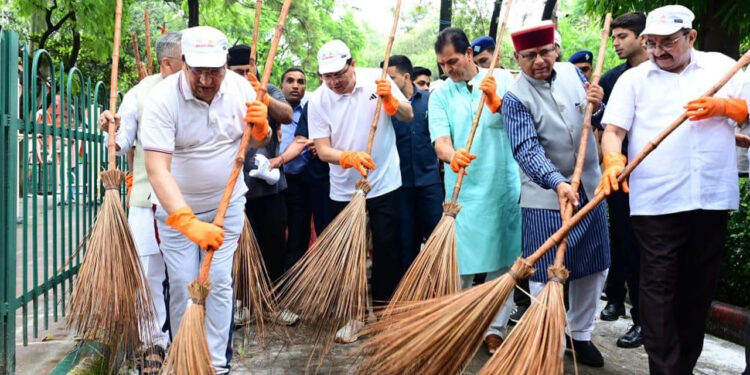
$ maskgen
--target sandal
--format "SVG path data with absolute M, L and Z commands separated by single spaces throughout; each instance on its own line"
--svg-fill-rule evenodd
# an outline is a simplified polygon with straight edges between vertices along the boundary
M 157 375 L 160 373 L 165 357 L 165 349 L 160 346 L 156 345 L 152 346 L 143 352 L 141 358 L 141 363 L 139 367 L 139 374 L 144 375 Z

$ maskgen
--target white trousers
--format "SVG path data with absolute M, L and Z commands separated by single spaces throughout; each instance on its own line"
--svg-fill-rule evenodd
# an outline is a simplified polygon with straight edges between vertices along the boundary
M 214 255 L 209 274 L 211 289 L 205 302 L 206 316 L 206 334 L 213 367 L 217 374 L 228 373 L 231 356 L 231 332 L 233 300 L 232 270 L 234 253 L 237 248 L 244 221 L 244 210 L 245 198 L 241 197 L 230 204 L 225 217 L 224 225 L 225 237 L 222 245 Z M 169 287 L 168 309 L 172 338 L 177 336 L 181 320 L 189 301 L 187 285 L 198 277 L 201 260 L 206 253 L 183 235 L 165 223 L 168 215 L 161 207 L 157 207 L 156 216 L 163 255 L 167 268 Z M 217 210 L 212 211 L 196 214 L 199 219 L 206 222 L 212 222 Z
M 164 284 L 166 280 L 165 265 L 156 237 L 154 217 L 152 208 L 130 206 L 128 220 L 144 274 L 153 299 L 153 311 L 154 321 L 149 324 L 150 332 L 141 332 L 141 341 L 161 346 L 166 349 L 169 344 L 169 336 L 163 328 L 166 322 L 166 305 L 164 297 Z
M 568 325 L 567 332 L 574 340 L 581 341 L 591 341 L 591 334 L 595 327 L 595 320 L 599 301 L 603 287 L 607 277 L 608 269 L 576 280 L 568 281 L 569 285 L 569 293 L 568 297 L 569 309 L 567 313 Z M 532 296 L 538 295 L 544 287 L 544 283 L 531 281 L 530 280 L 529 285 Z
M 497 313 L 493 319 L 488 329 L 485 333 L 485 337 L 491 334 L 494 334 L 505 338 L 505 327 L 506 327 L 514 305 L 513 290 L 508 297 L 505 303 Z M 468 275 L 461 275 L 462 289 L 467 289 L 471 287 L 475 276 L 475 274 L 470 274 Z M 507 272 L 508 268 L 506 267 L 494 272 L 487 273 L 486 282 L 493 280 Z

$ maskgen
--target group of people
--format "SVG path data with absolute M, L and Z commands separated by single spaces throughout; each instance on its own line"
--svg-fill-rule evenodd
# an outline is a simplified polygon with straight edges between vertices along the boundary
M 346 43 L 337 39 L 324 44 L 317 53 L 319 88 L 306 94 L 307 72 L 298 67 L 283 71 L 278 88 L 270 85 L 262 98 L 250 46 L 230 46 L 221 31 L 203 26 L 164 34 L 155 45 L 160 70 L 127 92 L 116 115 L 105 110 L 98 121 L 103 128 L 109 120 L 117 123 L 117 153 L 135 152 L 129 222 L 154 299 L 155 331 L 147 333 L 155 345 L 144 352 L 143 372 L 157 373 L 189 301 L 186 285 L 197 277 L 200 261 L 208 248 L 216 251 L 211 267 L 212 290 L 205 302 L 207 339 L 215 372 L 230 372 L 232 325 L 248 323 L 241 310 L 236 311 L 232 290 L 232 263 L 245 216 L 252 225 L 271 279 L 275 281 L 303 255 L 309 244 L 351 200 L 357 180 L 364 174 L 372 186 L 366 202 L 372 239 L 372 294 L 374 302 L 387 302 L 439 219 L 461 168 L 466 170 L 458 202 L 462 208 L 456 219 L 456 240 L 462 287 L 501 276 L 518 256 L 528 256 L 562 225 L 562 211 L 569 202 L 578 209 L 599 194 L 607 194 L 608 204 L 599 205 L 570 232 L 564 266 L 569 270 L 567 343 L 580 363 L 603 367 L 604 358 L 591 340 L 599 300 L 606 283 L 608 302 L 600 318 L 610 321 L 624 315 L 625 284 L 630 295 L 634 325 L 617 343 L 624 348 L 645 345 L 652 374 L 690 374 L 701 351 L 706 316 L 717 280 L 729 210 L 737 209 L 739 197 L 733 127 L 747 122 L 750 81 L 738 74 L 712 98 L 699 97 L 735 64 L 731 57 L 694 50 L 693 12 L 682 6 L 664 6 L 645 14 L 636 12 L 618 16 L 611 25 L 615 52 L 626 62 L 606 73 L 599 84 L 588 83 L 594 56 L 588 51 L 572 55 L 571 62 L 560 62 L 562 40 L 549 20 L 511 33 L 519 74 L 498 67 L 488 76 L 495 46 L 491 37 L 480 37 L 471 44 L 462 29 L 448 28 L 439 33 L 433 49 L 445 79 L 431 82 L 429 69 L 414 67 L 407 56 L 395 55 L 388 60 L 387 79 L 380 79 L 381 69 L 359 67 Z M 212 223 L 246 126 L 252 134 L 243 174 L 235 186 L 222 228 Z M 621 185 L 616 179 L 627 163 L 686 108 L 691 121 L 674 131 Z M 510 298 L 496 315 L 484 339 L 491 353 L 501 346 L 514 305 L 523 298 Z M 586 106 L 594 108 L 579 189 L 571 188 Z M 541 291 L 554 257 L 552 250 L 535 265 L 536 271 L 526 286 L 533 296 Z M 482 94 L 486 99 L 471 151 L 464 149 Z M 383 100 L 371 153 L 365 152 L 378 97 Z M 278 322 L 291 325 L 298 319 L 291 311 Z M 357 340 L 356 331 L 339 341 Z

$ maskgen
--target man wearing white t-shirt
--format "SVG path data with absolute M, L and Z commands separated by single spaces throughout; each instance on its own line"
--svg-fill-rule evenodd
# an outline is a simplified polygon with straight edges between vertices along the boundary
M 157 206 L 155 216 L 158 227 L 161 248 L 167 268 L 169 287 L 168 311 L 172 337 L 176 336 L 189 299 L 187 284 L 197 278 L 204 251 L 216 251 L 210 270 L 211 290 L 205 302 L 207 340 L 215 373 L 228 373 L 231 356 L 230 335 L 233 300 L 232 279 L 233 257 L 243 225 L 246 186 L 242 178 L 237 179 L 225 217 L 224 224 L 221 228 L 211 223 L 214 218 L 239 149 L 244 128 L 252 123 L 251 146 L 261 147 L 268 142 L 270 134 L 267 118 L 267 107 L 256 99 L 255 91 L 246 79 L 226 69 L 227 41 L 223 33 L 211 27 L 200 26 L 184 30 L 182 38 L 183 71 L 167 78 L 153 89 L 143 115 L 142 141 L 146 156 L 146 168 L 153 192 L 151 199 Z
M 738 179 L 735 151 L 734 124 L 747 120 L 747 103 L 741 99 L 741 75 L 736 75 L 712 98 L 697 98 L 717 82 L 735 63 L 731 58 L 718 53 L 701 52 L 692 48 L 698 34 L 692 27 L 693 13 L 683 6 L 673 5 L 655 9 L 648 15 L 645 29 L 642 33 L 650 60 L 625 72 L 614 86 L 602 122 L 607 125 L 602 140 L 604 171 L 597 191 L 630 190 L 630 205 L 634 234 L 641 250 L 640 309 L 644 346 L 648 354 L 650 374 L 691 374 L 702 349 L 706 318 L 716 287 L 730 210 L 738 208 Z M 632 172 L 629 183 L 617 184 L 617 178 L 628 160 L 621 152 L 622 139 L 627 135 L 629 142 L 628 156 L 634 157 L 669 124 L 686 110 L 691 121 L 679 127 Z
M 341 40 L 334 40 L 323 45 L 317 55 L 319 72 L 325 84 L 314 92 L 309 101 L 308 117 L 310 138 L 314 140 L 320 160 L 330 163 L 330 197 L 335 216 L 341 212 L 355 192 L 355 183 L 366 174 L 372 189 L 367 195 L 367 206 L 373 238 L 372 295 L 375 303 L 384 303 L 389 300 L 403 273 L 401 262 L 398 189 L 401 185 L 400 167 L 395 134 L 390 116 L 409 123 L 413 117 L 412 107 L 397 87 L 392 86 L 389 78 L 380 80 L 381 70 L 356 68 L 349 49 Z M 374 138 L 371 156 L 365 152 L 378 97 L 384 99 Z

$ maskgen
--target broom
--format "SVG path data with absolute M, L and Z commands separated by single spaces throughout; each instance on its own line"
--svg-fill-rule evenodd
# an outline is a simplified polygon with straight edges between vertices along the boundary
M 182 321 L 170 349 L 162 369 L 162 373 L 169 374 L 194 374 L 201 375 L 213 373 L 208 345 L 205 334 L 205 301 L 210 289 L 209 272 L 215 249 L 209 249 L 202 262 L 198 278 L 188 285 L 190 300 L 183 316 Z M 251 139 L 251 126 L 245 126 L 239 150 L 228 180 L 213 223 L 219 227 L 223 226 L 225 214 L 229 205 L 236 181 L 244 165 L 246 151 Z M 261 82 L 258 98 L 267 93 L 267 85 L 269 80 L 274 59 L 292 0 L 285 0 L 282 6 L 278 21 Z
M 146 71 L 149 76 L 153 74 L 152 65 L 152 48 L 151 44 L 150 23 L 150 16 L 147 8 L 144 12 L 145 31 L 146 37 L 145 35 L 146 47 Z
M 260 345 L 265 346 L 267 336 L 266 323 L 266 318 L 279 319 L 280 311 L 273 295 L 272 288 L 272 282 L 269 276 L 257 241 L 248 218 L 245 216 L 244 223 L 239 245 L 235 255 L 233 266 L 233 271 L 235 288 L 234 293 L 235 300 L 239 301 L 239 307 L 250 308 L 250 314 L 254 319 L 256 336 Z M 248 74 L 255 74 L 256 68 L 256 55 L 262 0 L 257 0 L 250 60 L 251 67 Z
M 83 245 L 86 249 L 70 302 L 71 308 L 67 323 L 84 339 L 101 340 L 110 350 L 109 370 L 116 370 L 119 360 L 133 354 L 140 346 L 139 326 L 146 334 L 152 331 L 149 326 L 153 316 L 150 292 L 146 284 L 136 249 L 121 202 L 119 190 L 125 174 L 116 169 L 115 142 L 115 123 L 110 121 L 108 128 L 109 137 L 108 148 L 108 170 L 101 173 L 100 177 L 105 189 L 105 194 L 101 210 Z M 110 90 L 110 110 L 116 113 L 119 54 L 122 7 L 122 0 L 117 0 L 116 4 Z M 146 343 L 151 340 L 146 336 Z
M 279 305 L 283 308 L 299 314 L 302 319 L 318 324 L 314 337 L 316 342 L 324 340 L 325 344 L 320 356 L 321 361 L 330 348 L 336 330 L 351 322 L 364 322 L 368 301 L 366 266 L 367 239 L 366 234 L 366 196 L 371 187 L 364 176 L 356 185 L 356 190 L 351 201 L 322 233 L 318 239 L 294 266 L 282 277 L 277 288 L 281 297 Z M 397 0 L 394 12 L 394 18 L 384 57 L 381 79 L 386 79 L 388 62 L 396 31 L 400 12 L 401 0 Z M 373 120 L 370 129 L 367 146 L 367 153 L 371 153 L 375 133 L 382 105 L 382 98 L 378 97 Z
M 484 332 L 518 280 L 529 277 L 532 273 L 531 266 L 552 248 L 561 243 L 563 239 L 576 224 L 607 197 L 601 192 L 585 205 L 540 246 L 535 252 L 525 259 L 518 259 L 509 272 L 494 280 L 460 293 L 396 307 L 392 314 L 368 327 L 365 332 L 376 334 L 364 343 L 362 349 L 366 357 L 360 368 L 361 372 L 384 374 L 418 373 L 422 374 L 441 373 L 455 373 L 464 369 L 480 347 Z M 618 178 L 621 184 L 641 162 L 652 151 L 673 131 L 687 119 L 684 113 L 671 124 L 630 161 Z M 702 96 L 712 96 L 743 67 L 750 62 L 750 49 L 725 76 Z
M 563 283 L 567 280 L 569 273 L 563 264 L 564 256 L 567 246 L 567 236 L 557 248 L 554 264 L 548 268 L 549 280 L 516 326 L 501 346 L 480 371 L 480 375 L 500 374 L 563 374 L 564 331 L 566 322 L 566 312 L 564 304 L 564 292 Z M 593 105 L 587 103 L 574 172 L 571 181 L 571 190 L 578 191 L 582 174 L 593 113 Z M 601 74 L 612 17 L 609 12 L 605 18 L 592 84 L 598 84 Z M 573 213 L 572 203 L 568 202 L 561 216 L 566 223 Z
M 427 241 L 424 248 L 416 258 L 400 282 L 384 314 L 389 314 L 393 311 L 393 307 L 408 301 L 419 301 L 455 293 L 461 289 L 461 281 L 458 266 L 455 233 L 455 218 L 461 208 L 457 201 L 464 176 L 464 170 L 463 166 L 458 173 L 451 200 L 445 203 L 443 215 L 441 219 Z M 485 103 L 486 95 L 482 93 L 477 111 L 469 135 L 465 150 L 470 151 L 473 141 Z M 500 45 L 505 31 L 512 1 L 507 0 L 505 6 L 506 10 L 497 37 L 498 45 Z M 494 50 L 492 62 L 486 76 L 491 77 L 500 55 L 500 46 Z
M 132 30 L 131 34 L 131 38 L 133 46 L 134 52 L 134 56 L 136 63 L 137 70 L 138 76 L 138 81 L 143 80 L 147 75 L 144 65 L 140 59 L 138 40 L 136 32 Z

